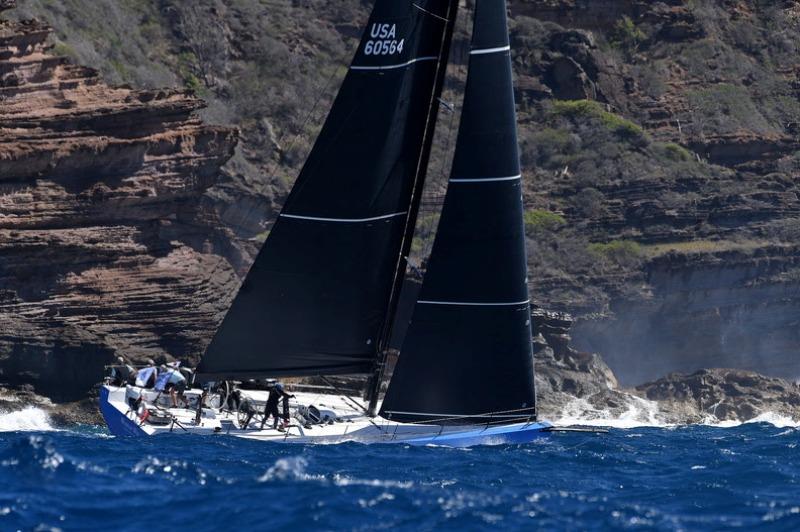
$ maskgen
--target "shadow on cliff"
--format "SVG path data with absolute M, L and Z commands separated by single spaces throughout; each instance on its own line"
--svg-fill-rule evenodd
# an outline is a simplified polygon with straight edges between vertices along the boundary
M 0 373 L 0 383 L 13 388 L 32 387 L 35 392 L 48 398 L 57 403 L 80 401 L 103 380 L 104 372 L 103 367 L 114 362 L 114 353 L 112 349 L 84 341 L 74 342 L 78 339 L 59 339 L 45 349 L 39 345 L 16 344 L 11 351 L 3 358 Z

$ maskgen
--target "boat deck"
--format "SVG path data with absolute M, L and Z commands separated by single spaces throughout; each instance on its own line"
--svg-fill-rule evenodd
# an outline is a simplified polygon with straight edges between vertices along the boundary
M 169 403 L 170 398 L 152 391 L 131 387 L 104 386 L 101 396 L 101 410 L 113 434 L 123 436 L 151 436 L 161 434 L 185 434 L 208 435 L 221 434 L 254 440 L 293 443 L 334 444 L 348 441 L 366 443 L 405 443 L 413 445 L 439 444 L 443 445 L 464 446 L 479 443 L 523 443 L 544 434 L 549 425 L 545 423 L 520 423 L 512 425 L 440 425 L 397 423 L 378 417 L 367 417 L 355 399 L 342 395 L 332 395 L 320 393 L 298 392 L 290 402 L 291 422 L 286 430 L 272 429 L 273 420 L 269 419 L 263 428 L 260 415 L 245 425 L 239 413 L 213 408 L 204 408 L 197 424 L 197 409 L 160 406 Z M 143 395 L 147 405 L 158 404 L 158 414 L 171 420 L 162 424 L 154 424 L 142 419 L 128 406 L 127 397 Z M 336 418 L 324 423 L 308 424 L 299 422 L 297 412 L 313 404 L 322 413 Z M 267 397 L 267 392 L 247 391 L 245 396 L 262 409 Z M 185 392 L 190 404 L 200 396 L 201 390 L 191 390 Z

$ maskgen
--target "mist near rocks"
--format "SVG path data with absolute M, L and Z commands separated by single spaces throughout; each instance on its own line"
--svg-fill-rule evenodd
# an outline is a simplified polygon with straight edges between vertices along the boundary
M 612 317 L 597 319 L 587 318 L 578 320 L 571 332 L 576 349 L 601 353 L 623 386 L 635 386 L 673 372 L 689 373 L 705 368 L 736 368 L 791 380 L 800 379 L 800 287 L 777 280 L 798 261 L 794 258 L 787 260 L 785 248 L 777 248 L 755 252 L 736 252 L 701 258 L 664 260 L 651 265 L 647 273 L 652 296 L 641 302 L 621 301 L 610 304 Z

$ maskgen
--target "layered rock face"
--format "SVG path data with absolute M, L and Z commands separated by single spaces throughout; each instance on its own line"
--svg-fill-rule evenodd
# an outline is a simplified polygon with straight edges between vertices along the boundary
M 0 21 L 0 382 L 11 384 L 33 383 L 38 391 L 63 400 L 80 397 L 102 378 L 103 365 L 119 354 L 135 360 L 163 356 L 190 359 L 201 353 L 237 285 L 237 277 L 224 257 L 231 236 L 202 205 L 203 193 L 216 182 L 220 167 L 231 157 L 238 138 L 234 129 L 205 126 L 195 114 L 204 104 L 187 92 L 172 90 L 149 91 L 105 85 L 93 69 L 74 65 L 49 52 L 48 37 L 52 29 L 43 23 Z M 14 7 L 14 1 L 2 0 L 0 10 Z
M 572 346 L 570 332 L 574 321 L 570 314 L 548 311 L 534 306 L 532 314 L 532 322 L 534 333 L 534 346 L 538 412 L 543 419 L 556 419 L 562 415 L 566 405 L 580 398 L 598 410 L 607 409 L 611 405 L 617 404 L 611 398 L 617 393 L 618 384 L 615 376 L 599 355 L 576 351 Z M 621 406 L 625 401 L 621 398 L 618 402 Z
M 514 43 L 524 160 L 529 178 L 526 199 L 531 210 L 532 293 L 541 305 L 571 312 L 579 319 L 573 332 L 577 348 L 602 354 L 624 385 L 634 385 L 674 371 L 690 372 L 707 367 L 734 367 L 791 379 L 800 378 L 800 188 L 799 181 L 800 65 L 797 52 L 799 10 L 796 2 L 688 1 L 517 0 L 512 2 Z
M 571 329 L 575 320 L 568 314 L 533 308 L 534 341 L 536 356 L 536 379 L 539 414 L 541 418 L 570 423 L 580 420 L 587 422 L 605 422 L 612 419 L 623 420 L 632 425 L 743 422 L 770 416 L 767 420 L 781 417 L 800 421 L 800 384 L 743 370 L 725 369 L 706 369 L 690 374 L 672 373 L 655 381 L 630 388 L 620 387 L 614 374 L 599 355 L 581 352 L 571 346 Z
M 624 385 L 635 385 L 677 370 L 690 374 L 701 367 L 733 366 L 791 378 L 800 375 L 798 324 L 800 320 L 800 188 L 797 181 L 800 125 L 797 2 L 746 0 L 511 0 L 512 36 L 526 189 L 532 292 L 539 305 L 575 314 L 575 350 L 559 352 L 557 336 L 541 347 L 540 357 L 563 370 L 596 374 L 596 382 L 547 380 L 548 367 L 540 369 L 542 390 L 576 389 L 602 399 L 606 371 L 584 352 L 600 352 Z M 224 130 L 202 127 L 193 114 L 201 103 L 177 91 L 141 91 L 103 86 L 92 72 L 44 54 L 45 25 L 3 24 L 0 57 L 2 150 L 0 154 L 0 297 L 4 360 L 41 360 L 39 366 L 18 368 L 25 380 L 46 373 L 44 353 L 99 353 L 93 360 L 121 352 L 184 355 L 199 349 L 204 326 L 227 301 L 212 294 L 234 292 L 222 254 L 241 272 L 267 229 L 328 108 L 367 10 L 360 1 L 291 3 L 273 10 L 251 0 L 164 0 L 157 9 L 148 3 L 77 0 L 70 3 L 102 15 L 71 17 L 48 2 L 31 1 L 22 7 L 74 27 L 60 37 L 80 56 L 91 40 L 105 72 L 127 72 L 125 79 L 145 87 L 151 78 L 136 78 L 155 63 L 115 66 L 126 58 L 111 39 L 97 39 L 106 15 L 120 14 L 117 26 L 128 19 L 139 41 L 122 39 L 123 47 L 161 37 L 151 58 L 190 86 L 201 86 L 215 103 L 213 113 L 220 121 L 244 125 L 244 147 L 226 169 L 222 184 L 209 188 L 229 151 Z M 454 65 L 462 79 L 466 45 L 454 46 Z M 222 215 L 222 224 L 198 199 L 204 192 Z

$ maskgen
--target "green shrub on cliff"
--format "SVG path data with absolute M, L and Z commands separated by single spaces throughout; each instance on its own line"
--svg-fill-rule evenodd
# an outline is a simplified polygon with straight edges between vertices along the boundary
M 646 143 L 646 135 L 642 127 L 618 115 L 608 111 L 598 102 L 590 100 L 554 100 L 553 105 L 553 112 L 558 115 L 574 118 L 579 118 L 597 121 L 610 131 L 627 140 L 637 143 Z
M 678 144 L 674 143 L 654 143 L 653 147 L 656 153 L 673 162 L 690 162 L 693 158 L 692 153 Z
M 531 132 L 521 130 L 520 137 L 522 163 L 526 166 L 530 166 L 539 168 L 562 169 L 573 162 L 575 154 L 581 151 L 581 141 L 580 137 L 571 133 L 568 129 L 547 127 Z
M 636 242 L 627 240 L 617 240 L 606 243 L 593 243 L 588 246 L 588 251 L 596 256 L 610 260 L 615 263 L 622 265 L 629 265 L 638 262 L 645 257 L 645 252 L 640 244 Z
M 610 37 L 610 43 L 614 46 L 618 47 L 628 52 L 635 52 L 641 44 L 646 40 L 647 36 L 633 21 L 629 16 L 625 15 L 615 25 Z
M 542 229 L 551 231 L 563 226 L 567 223 L 565 218 L 560 214 L 541 209 L 536 209 L 525 212 L 524 218 L 526 230 L 531 231 Z
M 63 42 L 57 41 L 52 50 L 52 54 L 58 56 L 67 57 L 74 60 L 78 57 L 77 53 L 73 47 Z

